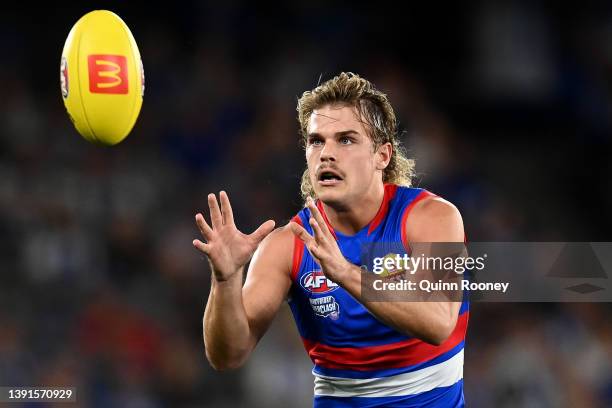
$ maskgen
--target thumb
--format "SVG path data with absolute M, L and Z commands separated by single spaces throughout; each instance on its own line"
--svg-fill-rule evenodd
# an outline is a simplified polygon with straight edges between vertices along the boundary
M 249 236 L 254 242 L 257 246 L 266 236 L 272 232 L 275 226 L 275 221 L 271 220 L 267 220 Z

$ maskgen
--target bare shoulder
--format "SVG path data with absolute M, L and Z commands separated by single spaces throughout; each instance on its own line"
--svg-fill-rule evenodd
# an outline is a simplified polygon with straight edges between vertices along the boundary
M 434 218 L 454 218 L 456 217 L 461 218 L 460 212 L 454 204 L 438 196 L 434 196 L 429 198 L 422 200 L 415 205 L 411 217 L 415 218 L 418 217 L 425 218 L 430 220 Z
M 409 242 L 458 242 L 464 240 L 464 232 L 463 221 L 460 213 L 456 206 L 450 202 L 440 197 L 435 196 L 430 198 L 425 199 L 417 203 L 408 217 L 405 225 L 407 237 Z
M 278 269 L 289 272 L 292 264 L 294 240 L 294 235 L 287 224 L 274 230 L 261 242 L 253 257 L 251 264 L 256 263 L 260 263 L 269 266 L 272 264 L 276 265 Z
M 273 231 L 263 240 L 259 246 L 262 250 L 264 246 L 268 250 L 272 250 L 272 251 L 289 248 L 293 246 L 294 239 L 294 235 L 291 230 L 288 223 L 284 226 L 277 228 Z

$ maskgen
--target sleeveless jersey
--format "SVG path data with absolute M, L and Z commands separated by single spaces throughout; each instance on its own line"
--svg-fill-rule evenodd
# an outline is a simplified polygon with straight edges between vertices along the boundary
M 435 346 L 401 333 L 379 321 L 360 303 L 341 287 L 326 278 L 318 265 L 300 240 L 296 237 L 294 244 L 292 283 L 289 296 L 289 304 L 305 348 L 314 364 L 313 373 L 315 377 L 314 407 L 460 407 L 464 406 L 463 389 L 463 351 L 469 313 L 469 303 L 464 296 L 455 329 L 443 344 Z M 425 190 L 386 184 L 383 202 L 375 218 L 355 235 L 349 236 L 333 230 L 329 224 L 319 201 L 317 205 L 334 236 L 344 256 L 355 265 L 362 265 L 361 250 L 364 244 L 383 242 L 403 243 L 402 247 L 407 248 L 404 226 L 412 208 L 418 201 L 434 195 Z M 313 235 L 309 222 L 310 212 L 306 207 L 292 219 Z

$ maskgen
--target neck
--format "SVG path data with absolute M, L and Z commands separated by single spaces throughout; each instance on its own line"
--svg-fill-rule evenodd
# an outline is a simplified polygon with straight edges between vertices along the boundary
M 384 183 L 377 183 L 371 189 L 358 200 L 352 200 L 355 201 L 346 206 L 341 206 L 329 205 L 322 203 L 324 210 L 329 222 L 335 230 L 346 235 L 352 235 L 358 232 L 374 219 L 382 204 L 384 196 Z

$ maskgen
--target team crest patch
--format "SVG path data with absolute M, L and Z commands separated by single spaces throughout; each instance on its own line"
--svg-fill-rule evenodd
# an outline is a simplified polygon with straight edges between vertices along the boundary
M 316 315 L 323 317 L 328 317 L 333 320 L 337 320 L 339 318 L 340 310 L 339 305 L 336 301 L 335 296 L 322 296 L 324 297 L 310 298 L 309 300 L 312 308 Z

